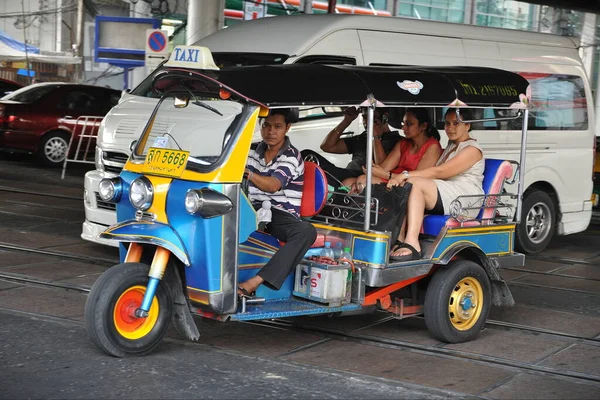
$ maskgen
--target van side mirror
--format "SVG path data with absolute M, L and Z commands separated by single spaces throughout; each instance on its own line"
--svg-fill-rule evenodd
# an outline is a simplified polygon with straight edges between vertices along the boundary
M 134 152 L 133 151 L 137 145 L 138 140 L 133 140 L 135 141 L 132 141 L 129 147 L 130 152 Z

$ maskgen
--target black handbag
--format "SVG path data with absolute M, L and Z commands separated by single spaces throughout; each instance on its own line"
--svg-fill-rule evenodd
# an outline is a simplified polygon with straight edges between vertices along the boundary
M 377 200 L 377 210 L 371 209 L 371 229 L 378 231 L 388 231 L 392 233 L 393 241 L 397 237 L 403 222 L 406 212 L 408 197 L 412 188 L 412 184 L 406 182 L 404 186 L 395 186 L 388 190 L 385 183 L 372 185 L 372 198 Z M 319 219 L 325 219 L 340 226 L 354 229 L 361 228 L 364 220 L 364 210 L 365 198 L 361 195 L 352 195 L 345 193 L 335 192 L 319 215 Z M 371 204 L 375 204 L 374 200 Z

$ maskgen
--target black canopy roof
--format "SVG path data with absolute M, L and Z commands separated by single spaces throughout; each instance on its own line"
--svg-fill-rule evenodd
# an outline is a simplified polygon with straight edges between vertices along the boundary
M 255 102 L 271 108 L 278 107 L 340 105 L 361 105 L 371 96 L 379 102 L 377 106 L 407 106 L 411 105 L 438 106 L 502 107 L 525 108 L 527 102 L 522 102 L 527 92 L 528 83 L 526 79 L 514 73 L 496 69 L 473 67 L 378 67 L 332 66 L 312 64 L 294 64 L 290 65 L 270 65 L 226 68 L 216 71 L 193 71 L 217 81 L 231 90 Z M 172 72 L 183 71 L 175 68 Z

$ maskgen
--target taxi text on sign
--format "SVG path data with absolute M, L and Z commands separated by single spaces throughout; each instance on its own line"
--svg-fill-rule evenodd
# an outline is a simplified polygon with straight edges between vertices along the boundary
M 147 68 L 154 69 L 164 60 L 168 59 L 169 55 L 169 46 L 168 31 L 157 29 L 146 29 L 146 49 L 145 64 Z

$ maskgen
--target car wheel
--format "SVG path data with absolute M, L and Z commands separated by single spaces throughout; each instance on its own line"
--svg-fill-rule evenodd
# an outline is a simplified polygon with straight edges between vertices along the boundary
M 38 152 L 38 157 L 43 164 L 53 167 L 58 167 L 62 165 L 67 155 L 70 137 L 66 132 L 49 132 L 41 140 Z
M 533 190 L 525 194 L 523 201 L 521 220 L 516 229 L 516 239 L 515 246 L 518 251 L 529 254 L 539 253 L 546 248 L 553 237 L 556 218 L 556 213 L 554 203 L 548 194 L 539 190 Z

